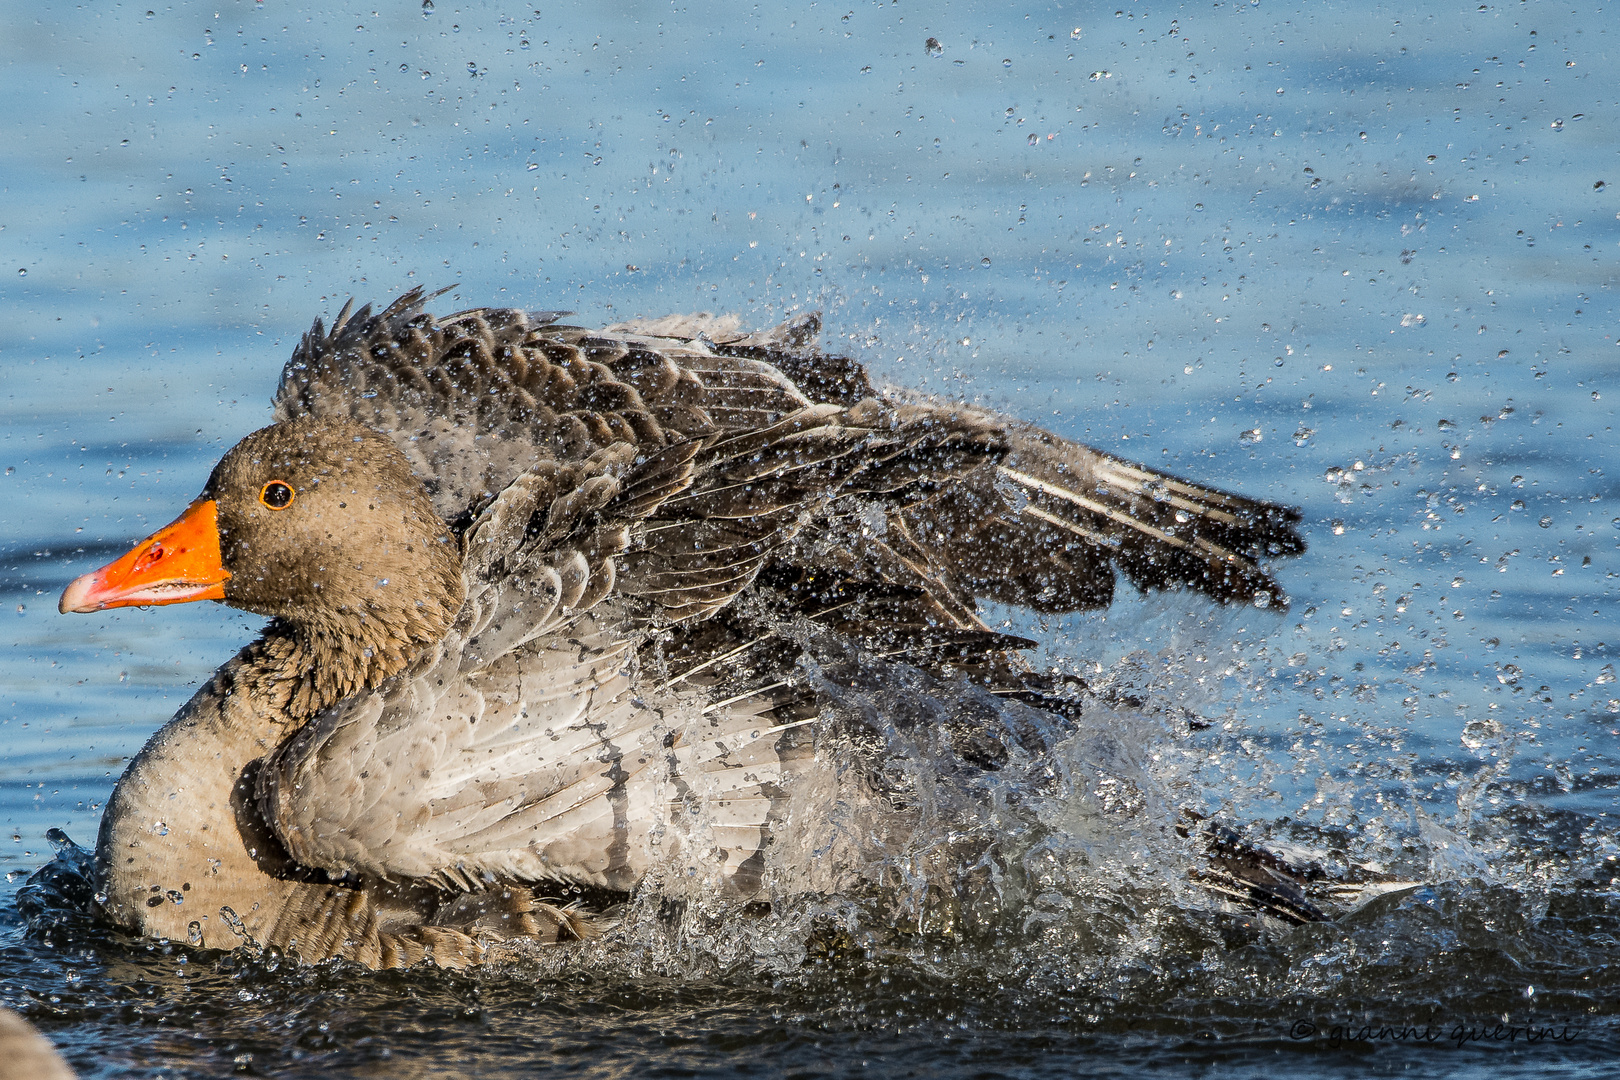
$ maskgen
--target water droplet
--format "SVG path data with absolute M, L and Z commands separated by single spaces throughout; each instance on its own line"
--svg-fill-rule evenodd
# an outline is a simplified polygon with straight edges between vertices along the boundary
M 1552 130 L 1561 131 L 1564 126 L 1564 121 L 1561 119 L 1555 119 L 1550 126 Z
M 1012 61 L 1010 58 L 1006 58 L 1002 61 L 1004 68 L 1010 68 L 1012 65 Z
M 991 259 L 988 257 L 983 257 L 980 262 L 982 267 L 987 267 L 991 266 Z
M 528 50 L 530 47 L 530 43 L 528 39 L 524 38 L 520 39 L 519 46 L 521 50 Z
M 936 38 L 930 36 L 925 43 L 925 50 L 930 57 L 938 57 L 943 56 L 944 50 L 942 43 Z
M 433 12 L 434 8 L 433 0 L 422 0 L 421 9 L 424 17 Z
M 1460 740 L 1464 746 L 1471 750 L 1478 751 L 1490 741 L 1501 733 L 1501 726 L 1492 720 L 1481 720 L 1475 719 L 1466 723 Z
M 18 268 L 18 276 L 26 276 L 28 272 L 26 268 Z

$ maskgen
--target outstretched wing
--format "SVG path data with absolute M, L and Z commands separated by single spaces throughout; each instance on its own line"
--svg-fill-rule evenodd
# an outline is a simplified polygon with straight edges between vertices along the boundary
M 836 497 L 881 490 L 887 537 L 860 545 L 861 574 L 933 589 L 959 622 L 977 598 L 1058 611 L 1104 606 L 1112 599 L 1116 569 L 1141 588 L 1192 587 L 1223 601 L 1287 602 L 1260 560 L 1302 551 L 1297 512 L 1162 474 L 983 410 L 874 392 L 860 364 L 818 349 L 819 318 L 810 315 L 758 334 L 739 334 L 735 320 L 684 315 L 590 331 L 556 323 L 557 313 L 478 308 L 438 319 L 421 310 L 430 297 L 417 288 L 378 313 L 346 306 L 328 332 L 318 320 L 285 367 L 275 416 L 338 415 L 389 433 L 425 480 L 441 516 L 460 530 L 538 460 L 575 463 L 614 443 L 632 444 L 644 453 L 679 441 L 768 432 L 812 404 L 842 407 L 849 414 L 832 425 L 884 431 L 841 468 L 800 469 L 800 481 L 823 480 L 824 533 L 869 519 L 871 502 Z M 663 550 L 716 540 L 741 558 L 766 536 L 784 539 L 776 524 L 738 529 L 737 502 L 712 493 L 681 508 Z M 716 602 L 693 595 L 687 616 L 711 612 Z M 724 601 L 738 591 L 704 587 Z M 938 443 L 953 438 L 961 443 L 948 455 Z M 707 505 L 714 523 L 697 527 Z

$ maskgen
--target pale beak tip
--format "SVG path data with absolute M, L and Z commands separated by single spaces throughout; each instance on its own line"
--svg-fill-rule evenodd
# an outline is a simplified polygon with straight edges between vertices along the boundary
M 101 606 L 97 601 L 87 598 L 93 588 L 95 573 L 84 575 L 76 579 L 65 588 L 60 598 L 58 607 L 60 613 L 90 613 L 99 610 Z

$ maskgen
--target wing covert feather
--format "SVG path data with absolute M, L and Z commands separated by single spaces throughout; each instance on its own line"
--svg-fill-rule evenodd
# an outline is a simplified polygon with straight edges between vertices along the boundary
M 415 288 L 379 312 L 346 305 L 328 331 L 318 319 L 286 364 L 274 403 L 276 421 L 307 415 L 355 420 L 390 436 L 428 487 L 436 509 L 451 525 L 464 524 L 538 460 L 576 461 L 618 441 L 649 450 L 710 432 L 765 427 L 812 403 L 788 377 L 766 361 L 745 355 L 722 355 L 703 341 L 587 330 L 558 324 L 559 313 L 477 308 L 437 319 L 422 309 L 433 295 Z

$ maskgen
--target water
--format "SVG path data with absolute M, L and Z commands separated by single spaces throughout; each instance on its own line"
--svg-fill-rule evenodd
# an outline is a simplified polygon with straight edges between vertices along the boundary
M 1612 14 L 1537 4 L 1293 5 L 1267 3 L 1022 9 L 996 5 L 492 7 L 443 3 L 346 10 L 246 3 L 104 8 L 39 3 L 7 18 L 0 238 L 0 585 L 11 646 L 0 661 L 0 784 L 11 882 L 0 901 L 0 997 L 38 1023 L 84 1075 L 450 1075 L 763 1073 L 1320 1075 L 1603 1074 L 1615 1049 L 1617 637 L 1612 617 L 1620 523 L 1612 477 L 1620 202 Z M 761 921 L 646 901 L 608 941 L 488 975 L 371 974 L 127 941 L 67 917 L 64 902 L 28 923 L 14 898 L 57 826 L 86 845 L 123 761 L 258 624 L 212 604 L 67 619 L 53 610 L 61 585 L 176 514 L 225 447 L 264 421 L 278 367 L 313 316 L 420 284 L 458 284 L 455 302 L 574 309 L 582 321 L 731 309 L 758 326 L 810 307 L 826 311 L 828 340 L 895 382 L 985 401 L 1130 458 L 1303 508 L 1311 551 L 1281 568 L 1290 611 L 1213 611 L 1188 597 L 1124 597 L 1109 613 L 1011 627 L 1040 637 L 1049 661 L 1146 690 L 1157 711 L 1112 716 L 1023 763 L 1013 782 L 960 776 L 926 739 L 905 758 L 932 817 L 892 856 L 841 848 L 841 858 L 904 874 L 879 894 L 822 890 Z M 1278 843 L 1324 843 L 1431 883 L 1327 925 L 1286 931 L 1221 911 L 1180 877 L 1188 852 L 1159 814 L 1189 804 Z M 1172 724 L 1181 709 L 1215 722 L 1195 736 Z

